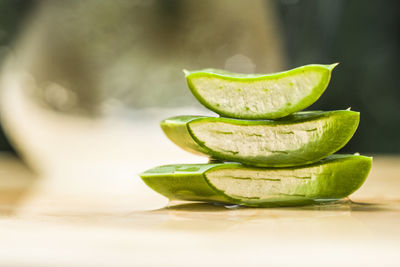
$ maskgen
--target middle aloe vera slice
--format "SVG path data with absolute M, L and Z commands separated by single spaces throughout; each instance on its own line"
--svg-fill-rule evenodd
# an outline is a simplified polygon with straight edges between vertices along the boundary
M 359 112 L 346 110 L 324 112 L 320 111 L 299 112 L 279 120 L 274 121 L 266 120 L 242 120 L 217 117 L 183 116 L 172 117 L 161 122 L 161 127 L 170 140 L 187 151 L 197 154 L 208 155 L 221 160 L 238 162 L 249 165 L 264 167 L 280 167 L 302 165 L 312 163 L 324 158 L 342 148 L 350 139 L 357 129 L 359 121 Z

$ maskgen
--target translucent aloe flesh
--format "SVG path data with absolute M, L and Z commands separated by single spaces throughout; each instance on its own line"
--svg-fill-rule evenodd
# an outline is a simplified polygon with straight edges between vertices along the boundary
M 207 69 L 195 71 L 183 71 L 185 72 L 188 85 L 195 97 L 205 106 L 209 109 L 225 117 L 245 119 L 275 119 L 283 117 L 306 108 L 315 102 L 321 95 L 328 85 L 331 77 L 331 72 L 337 64 L 330 65 L 308 65 L 283 72 L 271 74 L 239 74 L 213 69 Z
M 242 120 L 225 118 L 190 116 L 180 116 L 167 119 L 161 122 L 161 127 L 170 140 L 182 148 L 193 153 L 205 155 L 221 160 L 238 162 L 253 166 L 268 167 L 278 167 L 302 165 L 312 163 L 324 158 L 342 148 L 351 138 L 357 129 L 359 121 L 359 113 L 347 110 L 323 112 L 319 111 L 299 112 L 279 120 Z
M 332 201 L 348 196 L 359 188 L 367 177 L 372 165 L 372 158 L 363 156 L 349 155 L 332 155 L 325 159 L 313 164 L 299 167 L 275 168 L 259 168 L 249 167 L 236 163 L 167 165 L 154 168 L 145 172 L 140 175 L 144 182 L 154 190 L 172 200 L 181 200 L 215 202 L 238 204 L 249 206 L 288 206 L 309 204 L 320 201 Z

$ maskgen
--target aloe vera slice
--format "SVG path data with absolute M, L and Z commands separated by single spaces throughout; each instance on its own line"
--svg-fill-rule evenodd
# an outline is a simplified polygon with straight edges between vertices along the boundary
M 167 119 L 161 122 L 161 127 L 169 139 L 182 148 L 192 153 L 210 156 L 217 159 L 238 162 L 253 166 L 268 167 L 277 167 L 303 165 L 315 162 L 339 150 L 349 141 L 358 127 L 360 113 L 347 110 L 325 112 L 317 111 L 299 112 L 279 120 L 274 121 L 268 120 L 242 120 L 225 118 L 192 116 L 180 116 Z
M 261 168 L 247 167 L 238 163 L 200 164 L 169 165 L 157 167 L 139 175 L 150 188 L 172 200 L 180 200 L 214 202 L 237 204 L 248 206 L 290 206 L 310 204 L 315 202 L 336 200 L 348 196 L 359 188 L 367 177 L 372 165 L 372 158 L 363 156 L 349 155 L 332 155 L 325 159 L 313 164 L 299 167 L 275 168 Z
M 244 74 L 230 73 L 222 70 L 212 69 L 207 69 L 195 71 L 190 71 L 184 70 L 188 85 L 194 95 L 200 102 L 209 109 L 225 117 L 245 119 L 275 119 L 283 117 L 306 108 L 315 102 L 323 93 L 329 83 L 332 71 L 337 64 L 330 65 L 308 65 L 283 72 L 271 74 Z

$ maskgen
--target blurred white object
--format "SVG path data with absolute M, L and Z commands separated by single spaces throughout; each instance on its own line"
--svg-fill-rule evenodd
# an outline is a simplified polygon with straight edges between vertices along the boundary
M 1 81 L 1 118 L 6 132 L 18 151 L 35 170 L 47 174 L 85 173 L 98 179 L 98 174 L 111 173 L 120 170 L 145 169 L 141 162 L 154 161 L 154 165 L 168 163 L 170 158 L 180 159 L 184 162 L 199 160 L 178 149 L 164 137 L 158 125 L 159 120 L 171 115 L 186 114 L 211 114 L 199 105 L 187 88 L 181 68 L 195 69 L 207 67 L 226 68 L 231 71 L 250 72 L 264 72 L 281 70 L 284 62 L 279 34 L 279 29 L 274 17 L 273 5 L 269 2 L 254 0 L 251 5 L 239 0 L 203 1 L 42 1 L 15 49 L 4 66 Z

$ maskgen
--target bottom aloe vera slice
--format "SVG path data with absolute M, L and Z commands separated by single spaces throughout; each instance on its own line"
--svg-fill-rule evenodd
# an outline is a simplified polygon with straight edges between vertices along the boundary
M 357 129 L 359 121 L 359 113 L 347 110 L 327 111 L 329 112 L 316 111 L 299 112 L 285 118 L 273 121 L 269 120 L 243 120 L 224 118 L 192 116 L 180 116 L 167 119 L 161 122 L 161 127 L 169 139 L 182 148 L 191 152 L 210 156 L 222 160 L 238 162 L 253 166 L 268 167 L 278 167 L 302 165 L 312 163 L 322 159 L 342 148 L 351 138 Z
M 275 168 L 261 168 L 249 167 L 236 163 L 198 164 L 164 165 L 148 170 L 140 175 L 144 182 L 154 190 L 172 200 L 180 200 L 214 202 L 260 207 L 267 206 L 293 206 L 311 204 L 315 202 L 336 200 L 348 196 L 359 188 L 367 177 L 372 165 L 372 158 L 358 155 L 332 155 L 314 164 L 297 167 Z

